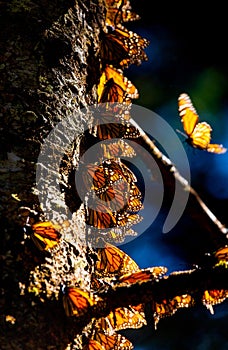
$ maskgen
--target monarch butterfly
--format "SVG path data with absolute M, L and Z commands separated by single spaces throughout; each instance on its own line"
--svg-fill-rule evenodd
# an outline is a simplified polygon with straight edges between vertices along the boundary
M 157 326 L 157 325 L 160 319 L 169 316 L 173 315 L 179 308 L 184 308 L 191 307 L 193 306 L 195 302 L 191 295 L 187 294 L 182 294 L 184 295 L 176 296 L 171 299 L 165 299 L 160 303 L 155 302 L 154 306 L 152 307 L 155 309 L 153 317 L 154 317 L 154 324 L 156 330 Z
M 128 119 L 125 118 L 126 114 L 119 113 L 121 114 L 114 116 L 112 111 L 104 111 L 106 112 L 102 112 L 99 116 L 99 123 L 96 124 L 92 129 L 93 134 L 101 140 L 107 140 L 125 138 L 137 138 L 140 136 L 140 132 L 128 121 L 129 117 Z
M 122 208 L 128 212 L 137 212 L 143 208 L 142 197 L 142 195 L 140 191 L 133 181 L 136 181 L 136 178 L 134 174 L 130 172 L 128 168 L 129 172 L 127 174 L 125 171 L 125 177 L 126 175 L 127 179 L 124 178 L 116 182 L 115 184 L 118 189 L 122 194 L 123 192 L 124 200 L 124 204 Z
M 213 305 L 215 305 L 223 302 L 228 296 L 228 291 L 226 290 L 218 290 L 214 289 L 216 290 L 208 290 L 204 291 L 202 299 L 204 305 L 208 308 L 212 315 L 214 313 L 213 309 Z
M 154 267 L 145 269 L 141 269 L 140 271 L 125 274 L 119 277 L 118 282 L 119 285 L 137 284 L 141 284 L 148 281 L 156 280 L 160 278 L 167 272 L 167 268 L 165 267 L 160 266 L 158 267 Z
M 90 197 L 87 202 L 87 206 L 91 208 L 94 208 L 99 211 L 100 209 L 104 210 L 103 205 L 105 205 L 112 212 L 116 212 L 123 209 L 127 206 L 128 202 L 127 201 L 127 195 L 129 188 L 127 183 L 125 180 L 125 186 L 122 191 L 118 188 L 118 181 L 114 184 L 116 185 L 109 186 L 101 191 L 94 192 Z
M 101 43 L 101 57 L 103 64 L 112 64 L 115 66 L 125 67 L 130 65 L 128 64 L 139 64 L 143 60 L 148 60 L 146 53 L 142 50 L 150 43 L 148 41 L 137 34 L 133 32 L 128 30 L 122 26 L 114 27 L 106 26 L 107 33 L 103 32 Z
M 129 350 L 133 349 L 133 346 L 131 342 L 126 338 L 120 334 L 114 333 L 110 335 L 106 334 L 101 330 L 98 328 L 97 327 L 93 333 L 92 338 L 92 339 L 97 341 L 102 345 L 104 349 L 109 350 L 118 349 Z
M 132 9 L 129 0 L 116 0 L 118 1 L 112 0 L 106 0 L 106 6 L 107 10 L 106 15 L 106 22 L 110 25 L 116 25 L 121 22 L 123 22 L 132 21 L 140 18 L 140 16 L 130 11 Z
M 86 186 L 87 190 L 91 189 L 97 192 L 109 187 L 110 186 L 115 182 L 123 178 L 124 176 L 123 171 L 122 171 L 120 166 L 117 161 L 117 160 L 116 160 L 111 159 L 103 161 L 100 165 L 98 165 L 91 163 L 85 165 L 83 170 L 78 174 L 82 174 L 83 181 Z
M 142 221 L 143 218 L 139 215 L 137 214 L 133 214 L 126 212 L 122 212 L 124 213 L 117 213 L 117 228 L 118 226 L 120 227 L 124 226 L 127 227 L 127 228 L 137 224 Z
M 140 271 L 139 267 L 135 261 L 123 251 L 117 247 L 106 242 L 103 248 L 98 248 L 97 253 L 97 255 L 98 259 L 96 263 L 96 267 L 95 271 L 104 276 L 118 275 L 122 275 L 126 273 Z
M 189 97 L 185 92 L 178 97 L 179 112 L 185 133 L 187 134 L 187 142 L 193 147 L 213 153 L 221 154 L 226 152 L 226 148 L 219 144 L 210 144 L 211 137 L 211 133 L 212 129 L 208 123 L 204 122 L 198 122 L 199 117 Z
M 128 201 L 127 205 L 126 210 L 130 212 L 137 212 L 142 209 L 143 209 L 143 204 L 141 200 L 141 199 L 142 198 L 137 195 L 136 197 L 131 195 Z M 136 187 L 138 186 L 133 186 Z
M 88 207 L 86 211 L 87 212 L 86 221 L 87 225 L 98 228 L 99 229 L 103 229 L 115 227 L 117 224 L 117 219 L 115 213 L 112 213 L 110 209 L 109 211 L 106 206 L 99 205 L 99 211 Z
M 140 191 L 136 185 L 131 183 L 130 185 L 129 198 L 126 209 L 129 212 L 137 212 L 142 209 L 143 209 L 142 196 L 141 192 Z
M 219 265 L 223 265 L 223 264 L 227 265 L 228 263 L 228 246 L 225 246 L 225 247 L 218 249 L 215 253 L 215 258 L 216 258 L 218 262 L 217 262 L 216 266 Z
M 128 236 L 137 236 L 137 232 L 136 232 L 130 227 L 126 227 L 122 226 L 124 227 L 114 227 L 106 232 L 102 231 L 100 233 L 96 231 L 90 238 L 90 240 L 94 242 L 94 244 L 98 244 L 100 238 L 104 238 L 104 235 L 107 243 L 114 244 L 119 244 L 124 242 L 127 235 Z
M 106 65 L 106 66 L 101 76 L 100 81 L 98 85 L 97 91 L 98 95 L 98 102 L 101 103 L 109 102 L 130 103 L 132 99 L 137 99 L 139 96 L 138 91 L 134 85 L 123 75 L 123 71 L 121 69 L 117 69 L 110 65 Z
M 136 13 L 131 11 L 131 7 L 124 6 L 121 10 L 116 8 L 111 8 L 113 7 L 108 8 L 106 14 L 106 23 L 110 26 L 115 26 L 120 23 L 122 22 L 126 22 L 138 20 L 140 19 L 140 16 Z
M 123 157 L 133 158 L 136 154 L 134 149 L 126 142 L 124 140 L 118 139 L 117 141 L 113 141 L 109 142 L 101 143 L 102 155 L 103 158 L 106 159 L 116 158 Z
M 61 235 L 59 231 L 61 230 L 61 226 L 52 224 L 49 220 L 45 222 L 40 222 L 32 225 L 32 231 L 31 237 L 37 247 L 41 250 L 47 250 L 52 248 L 58 244 L 60 239 Z
M 102 300 L 100 298 L 93 294 L 87 291 L 85 291 L 79 288 L 73 287 L 66 287 L 64 288 L 63 301 L 63 305 L 67 316 L 81 316 L 85 314 L 91 306 L 92 306 L 96 305 L 99 300 Z
M 83 179 L 88 189 L 92 189 L 98 193 L 102 190 L 103 191 L 107 188 L 114 184 L 115 182 L 119 181 L 118 185 L 121 190 L 128 190 L 128 187 L 126 187 L 126 182 L 130 184 L 137 181 L 137 179 L 133 172 L 123 163 L 117 159 L 107 159 L 98 165 L 91 163 L 85 165 L 85 170 L 83 169 L 81 173 L 83 174 Z M 136 197 L 136 194 L 133 193 L 137 191 L 135 187 L 130 188 L 130 195 Z
M 126 174 L 126 170 L 123 164 L 117 160 L 112 159 L 108 159 L 108 160 L 103 161 L 99 168 L 98 168 L 101 174 L 102 172 L 105 179 L 106 178 L 107 179 L 106 184 L 106 186 L 109 186 L 118 181 L 124 178 L 125 174 L 124 175 L 124 170 Z M 94 186 L 95 184 L 95 189 L 99 189 L 99 187 L 97 185 L 96 177 L 95 179 L 93 176 Z
M 83 350 L 105 350 L 105 349 L 98 341 L 90 339 L 88 342 L 88 343 L 83 346 Z
M 130 328 L 138 329 L 147 324 L 145 317 L 145 313 L 144 313 L 142 305 L 140 305 L 139 311 L 135 310 L 131 306 L 127 307 L 123 307 L 117 308 L 113 311 L 110 312 L 108 316 L 100 318 L 97 322 L 97 325 L 101 328 L 107 333 L 113 332 L 114 329 L 116 331 L 125 329 Z
M 101 39 L 100 43 L 101 55 L 101 59 L 103 64 L 113 64 L 114 66 L 118 66 L 123 59 L 128 58 L 129 53 L 129 49 L 128 48 L 123 41 L 123 39 L 120 34 L 119 36 L 118 34 L 114 28 L 110 26 L 105 27 L 107 28 L 107 32 L 101 32 Z
M 105 0 L 107 8 L 114 7 L 112 8 L 116 8 L 118 9 L 125 4 L 127 4 L 125 3 L 129 0 Z
M 91 226 L 100 229 L 104 229 L 116 227 L 122 227 L 124 226 L 128 228 L 129 227 L 138 224 L 142 219 L 142 217 L 137 214 L 133 214 L 125 212 L 121 213 L 122 212 L 118 213 L 112 212 L 105 206 L 99 205 L 98 211 L 91 208 L 87 208 L 86 207 L 87 211 L 86 223 Z

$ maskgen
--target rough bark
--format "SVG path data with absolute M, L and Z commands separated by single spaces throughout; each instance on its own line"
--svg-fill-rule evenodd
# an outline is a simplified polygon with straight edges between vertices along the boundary
M 1 3 L 1 64 L 0 68 L 1 112 L 1 167 L 0 171 L 1 193 L 1 293 L 1 349 L 65 349 L 72 336 L 72 330 L 64 314 L 61 303 L 56 303 L 52 296 L 44 293 L 43 303 L 37 298 L 22 292 L 28 287 L 30 270 L 39 282 L 49 273 L 44 267 L 36 270 L 37 262 L 44 263 L 44 257 L 24 245 L 24 231 L 22 227 L 27 219 L 28 212 L 26 208 L 32 210 L 36 218 L 42 218 L 42 212 L 36 190 L 36 163 L 43 140 L 56 123 L 78 111 L 78 124 L 74 126 L 81 131 L 80 109 L 96 102 L 96 84 L 100 76 L 99 53 L 99 32 L 102 25 L 105 11 L 103 1 L 63 1 L 8 1 Z M 78 278 L 84 280 L 85 285 L 89 283 L 85 248 L 79 248 L 77 260 L 71 250 L 68 255 L 74 256 L 78 265 Z M 60 280 L 50 283 L 56 286 L 55 296 L 59 294 Z M 15 324 L 5 321 L 8 314 L 15 318 Z M 65 263 L 59 260 L 55 267 Z M 65 266 L 70 266 L 66 256 Z M 79 205 L 76 199 L 75 206 Z M 59 209 L 56 207 L 56 216 Z M 49 288 L 43 287 L 46 292 Z M 79 217 L 79 227 L 81 222 Z

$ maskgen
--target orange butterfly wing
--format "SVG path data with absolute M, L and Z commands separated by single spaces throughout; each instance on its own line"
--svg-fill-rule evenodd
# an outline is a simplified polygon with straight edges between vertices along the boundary
M 135 156 L 136 154 L 134 149 L 126 142 L 123 140 L 119 139 L 116 141 L 112 141 L 108 143 L 101 143 L 101 148 L 103 153 L 103 157 L 107 159 L 113 158 L 116 157 L 116 158 L 121 157 L 127 157 L 131 158 Z
M 88 207 L 86 211 L 87 211 L 86 223 L 91 226 L 95 227 L 99 229 L 103 229 L 115 227 L 117 223 L 115 215 L 109 210 L 108 211 L 106 206 L 99 205 L 99 207 L 95 210 L 89 207 Z
M 223 302 L 228 296 L 228 291 L 223 289 L 221 290 L 208 290 L 204 291 L 202 299 L 203 303 L 211 313 L 212 314 L 214 313 L 213 309 L 213 305 L 219 304 Z
M 98 260 L 96 264 L 96 270 L 100 273 L 107 275 L 117 274 L 121 275 L 128 272 L 134 272 L 139 270 L 139 268 L 135 261 L 131 258 L 127 254 L 117 247 L 106 242 L 104 248 L 99 248 L 97 252 L 98 258 Z
M 165 267 L 159 266 L 161 267 L 154 267 L 145 269 L 141 269 L 141 270 L 136 272 L 125 274 L 121 276 L 120 276 L 118 281 L 121 285 L 136 284 L 141 284 L 148 281 L 156 280 L 160 278 L 167 272 L 167 268 Z
M 80 316 L 86 313 L 87 312 L 89 307 L 95 305 L 99 298 L 94 295 L 93 294 L 75 287 L 67 287 L 63 295 L 63 305 L 67 316 Z
M 122 22 L 126 22 L 138 20 L 140 19 L 140 16 L 136 13 L 129 10 L 131 9 L 124 9 L 121 11 L 118 9 L 113 8 L 109 8 L 107 11 L 106 16 L 106 23 L 109 25 L 114 25 L 118 24 Z
M 124 44 L 122 37 L 115 31 L 117 30 L 113 30 L 110 34 L 110 32 L 106 33 L 102 33 L 101 48 L 101 58 L 103 63 L 111 64 L 116 65 L 114 66 L 119 65 L 122 60 L 128 57 L 128 49 Z M 107 28 L 111 28 L 113 27 L 109 27 Z
M 224 247 L 219 249 L 215 252 L 215 256 L 218 261 L 218 264 L 223 264 L 223 263 L 227 264 L 228 262 L 228 246 L 226 246 Z
M 147 324 L 145 317 L 145 314 L 143 310 L 142 305 L 140 305 L 140 307 L 139 311 L 132 308 L 131 306 L 127 307 L 122 307 L 118 308 L 113 311 L 111 311 L 109 315 L 98 320 L 98 324 L 100 328 L 101 328 L 106 332 L 113 332 L 113 330 L 117 331 L 129 328 L 135 328 L 133 329 L 141 328 L 142 326 Z
M 97 341 L 107 350 L 121 349 L 125 349 L 129 350 L 133 349 L 133 346 L 131 342 L 123 336 L 119 334 L 115 333 L 111 335 L 104 334 L 102 331 L 98 330 L 97 329 L 93 336 L 93 339 Z
M 41 250 L 47 250 L 52 248 L 58 244 L 60 239 L 61 235 L 59 231 L 61 228 L 61 226 L 52 224 L 52 223 L 48 221 L 46 222 L 40 222 L 32 225 L 32 228 L 33 232 L 31 235 L 31 237 L 37 247 Z
M 193 131 L 189 137 L 191 140 L 191 142 L 192 146 L 198 148 L 203 149 L 207 149 L 209 145 L 211 138 L 211 132 L 212 130 L 209 124 L 205 122 L 200 122 L 202 123 L 197 123 Z
M 191 101 L 188 95 L 184 93 L 185 94 L 181 94 L 178 99 L 179 110 L 179 114 L 181 118 L 181 120 L 183 124 L 183 128 L 187 135 L 188 136 L 190 136 L 194 130 L 195 127 L 199 119 L 199 117 L 194 107 L 193 106 Z
M 123 1 L 115 1 L 117 2 L 110 1 L 106 1 L 107 10 L 106 15 L 106 24 L 111 25 L 115 26 L 120 23 L 125 22 L 132 21 L 140 19 L 139 15 L 131 11 L 131 6 L 129 0 L 125 1 L 121 0 Z
M 90 339 L 88 342 L 88 343 L 83 346 L 83 350 L 105 350 L 105 349 L 98 341 Z
M 96 124 L 96 118 L 95 121 L 95 125 L 92 129 L 92 134 L 102 140 L 108 140 L 124 138 L 136 138 L 140 136 L 139 130 L 134 127 L 129 121 L 130 118 L 128 112 L 121 109 L 114 103 L 114 107 L 112 103 L 106 103 L 105 106 L 103 104 L 99 105 L 99 116 Z M 113 79 L 108 83 L 103 85 L 99 84 L 98 96 L 103 96 L 105 101 L 110 99 L 109 93 L 115 92 L 111 99 L 113 99 L 112 102 L 121 102 L 123 95 L 124 97 L 125 92 L 119 87 L 114 83 Z M 109 85 L 112 88 L 109 91 Z M 117 94 L 120 93 L 120 96 Z
M 104 71 L 101 76 L 100 81 L 97 88 L 98 96 L 98 102 L 102 103 L 107 102 L 130 102 L 130 99 L 135 99 L 139 97 L 138 91 L 134 85 L 123 75 L 123 71 L 115 68 L 109 65 L 107 65 Z
M 173 297 L 175 298 L 169 299 L 165 299 L 161 301 L 163 302 L 158 303 L 156 302 L 154 306 L 155 307 L 154 316 L 153 314 L 154 318 L 155 330 L 157 327 L 157 325 L 160 319 L 166 317 L 171 316 L 180 308 L 185 308 L 193 306 L 195 302 L 193 298 L 189 294 L 185 294 L 183 295 Z
M 222 144 L 209 144 L 207 147 L 207 151 L 213 153 L 221 154 L 226 152 L 227 150 L 228 149 L 224 148 Z
M 215 262 L 214 260 L 215 267 L 219 266 L 223 266 L 227 268 L 228 266 L 228 247 L 227 245 L 223 247 L 218 249 L 214 254 Z

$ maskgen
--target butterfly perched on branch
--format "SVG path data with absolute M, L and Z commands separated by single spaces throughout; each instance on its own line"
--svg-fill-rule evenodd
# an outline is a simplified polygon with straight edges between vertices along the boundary
M 228 290 L 220 289 L 222 290 L 213 289 L 215 290 L 205 290 L 202 297 L 203 304 L 205 305 L 212 315 L 213 313 L 214 315 L 213 305 L 219 304 L 226 300 L 228 296 Z
M 226 152 L 226 148 L 225 148 L 220 144 L 214 144 L 210 143 L 211 139 L 211 135 L 212 129 L 210 125 L 206 122 L 199 122 L 199 117 L 192 103 L 190 97 L 186 93 L 182 93 L 178 98 L 179 114 L 180 115 L 184 130 L 187 136 L 187 143 L 191 145 L 192 147 L 207 151 L 213 153 L 221 154 Z
M 131 328 L 137 329 L 147 324 L 145 317 L 144 309 L 141 303 L 135 310 L 134 307 L 130 306 L 126 307 L 121 307 L 117 308 L 109 313 L 108 316 L 98 319 L 97 324 L 106 332 L 111 332 L 124 329 Z
M 183 295 L 176 296 L 172 298 L 168 299 L 164 299 L 160 302 L 155 302 L 153 306 L 154 310 L 154 315 L 153 313 L 154 320 L 154 324 L 156 330 L 157 327 L 157 323 L 158 325 L 159 320 L 165 317 L 171 316 L 180 308 L 185 308 L 192 307 L 195 303 L 195 302 L 191 295 L 187 294 L 183 294 Z
M 105 276 L 113 276 L 117 275 L 121 276 L 127 273 L 140 271 L 139 267 L 133 259 L 127 254 L 119 248 L 113 245 L 103 241 L 103 247 L 97 249 L 97 255 L 98 259 L 96 263 L 96 270 L 95 270 L 98 275 Z
M 122 286 L 136 284 L 141 284 L 150 281 L 156 281 L 163 277 L 162 276 L 166 274 L 167 270 L 167 268 L 162 266 L 157 266 L 159 267 L 154 267 L 142 269 L 139 271 L 134 272 L 125 274 L 119 277 L 118 281 L 118 285 Z
M 120 334 L 114 332 L 110 333 L 107 333 L 96 324 L 95 324 L 90 335 L 86 341 L 87 344 L 91 344 L 91 340 L 98 342 L 102 347 L 102 349 L 106 350 L 123 349 L 128 350 L 132 350 L 133 346 L 131 342 L 126 338 Z M 83 349 L 89 350 L 93 349 L 97 350 L 101 348 L 97 347 L 94 347 L 96 348 L 88 347 L 85 343 L 85 347 Z M 95 344 L 97 343 L 92 343 Z

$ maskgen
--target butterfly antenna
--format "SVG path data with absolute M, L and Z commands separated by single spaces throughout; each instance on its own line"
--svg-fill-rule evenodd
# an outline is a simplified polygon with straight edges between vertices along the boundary
M 176 129 L 176 131 L 186 138 L 187 137 L 185 133 L 184 133 L 178 129 Z

